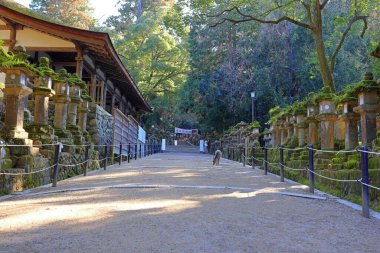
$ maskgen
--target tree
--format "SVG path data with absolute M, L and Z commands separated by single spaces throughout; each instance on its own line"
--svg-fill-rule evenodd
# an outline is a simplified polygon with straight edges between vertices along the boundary
M 32 0 L 29 6 L 31 9 L 39 11 L 67 25 L 83 29 L 88 29 L 94 25 L 94 20 L 92 17 L 92 8 L 90 7 L 89 0 Z
M 182 120 L 180 115 L 177 114 L 178 94 L 178 90 L 184 83 L 189 69 L 188 64 L 187 28 L 180 18 L 182 9 L 179 5 L 170 5 L 170 1 L 144 1 L 141 7 L 143 8 L 139 15 L 136 14 L 138 1 L 124 1 L 122 6 L 119 10 L 119 15 L 110 18 L 106 23 L 112 23 L 114 28 L 110 32 L 115 45 L 116 50 L 135 81 L 141 90 L 144 96 L 154 108 L 154 113 L 142 117 L 146 130 L 150 131 L 154 124 L 154 134 L 167 137 Z M 158 2 L 169 3 L 160 7 L 158 6 Z
M 171 8 L 174 4 L 174 0 L 120 0 L 119 3 L 119 15 L 109 17 L 106 22 L 107 25 L 112 27 L 118 31 L 122 31 L 124 28 L 125 30 L 128 25 L 132 24 L 142 17 L 143 14 L 148 12 L 153 13 L 157 12 L 160 8 L 165 6 Z
M 213 5 L 217 7 L 212 10 L 207 12 L 209 17 L 213 18 L 213 27 L 217 26 L 226 22 L 230 22 L 236 24 L 252 21 L 264 24 L 278 24 L 282 22 L 288 22 L 308 30 L 313 36 L 320 71 L 324 85 L 335 91 L 333 76 L 337 57 L 354 24 L 359 21 L 363 21 L 363 26 L 361 36 L 364 36 L 368 26 L 368 19 L 370 12 L 371 0 L 366 0 L 360 1 L 354 0 L 350 3 L 349 10 L 349 15 L 345 17 L 337 17 L 342 25 L 345 25 L 345 29 L 340 33 L 340 38 L 336 44 L 336 48 L 332 52 L 329 58 L 326 49 L 324 35 L 324 20 L 323 13 L 326 8 L 329 8 L 329 0 L 295 0 L 273 1 L 252 0 L 246 1 L 237 0 L 229 1 L 217 4 L 216 1 L 202 0 L 193 0 L 197 5 L 209 8 Z M 217 9 L 223 9 L 217 13 Z M 339 1 L 343 4 L 344 1 Z
M 115 39 L 116 47 L 124 62 L 134 79 L 138 84 L 146 98 L 152 99 L 161 93 L 168 92 L 175 92 L 178 86 L 183 83 L 188 70 L 187 63 L 188 60 L 187 53 L 186 43 L 178 39 L 168 31 L 168 29 L 162 26 L 162 22 L 167 12 L 165 9 L 155 13 L 148 12 L 133 24 L 129 25 L 127 29 L 122 32 L 123 36 L 119 39 Z

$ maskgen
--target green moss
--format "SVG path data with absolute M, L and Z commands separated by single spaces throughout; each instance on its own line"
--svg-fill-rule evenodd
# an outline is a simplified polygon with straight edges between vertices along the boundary
M 380 87 L 375 80 L 364 80 L 355 84 L 355 92 L 358 93 L 364 91 L 376 90 L 380 90 Z
M 46 92 L 52 92 L 52 90 L 50 88 L 42 86 L 37 86 L 33 87 L 33 92 L 37 92 L 39 91 Z
M 8 169 L 12 168 L 12 165 L 13 163 L 11 159 L 7 159 L 6 158 L 2 159 L 2 160 L 0 164 L 0 168 L 3 169 Z
M 39 181 L 37 177 L 33 176 L 33 174 L 27 174 L 29 175 L 25 175 L 23 181 L 23 185 L 24 189 L 28 189 L 33 188 L 39 186 Z
M 344 163 L 343 168 L 347 170 L 354 169 L 358 169 L 359 167 L 359 161 L 355 159 L 349 159 L 348 161 Z
M 288 148 L 294 148 L 298 146 L 298 138 L 295 136 L 291 137 L 293 138 L 288 138 L 284 144 L 285 147 Z
M 368 162 L 369 170 L 371 170 L 380 169 L 380 157 L 371 157 Z
M 306 101 L 299 101 L 294 103 L 292 104 L 294 105 L 292 105 L 290 110 L 292 114 L 293 115 L 295 116 L 301 114 L 306 114 L 307 112 L 307 106 Z
M 250 131 L 252 131 L 254 129 L 259 129 L 260 127 L 260 125 L 258 121 L 255 121 L 249 125 L 245 128 L 245 130 Z
M 277 106 L 274 107 L 269 110 L 269 114 L 271 117 L 276 115 L 277 114 L 281 111 L 281 107 L 277 105 Z
M 344 160 L 344 159 L 340 157 L 336 157 L 332 159 L 332 164 L 343 164 Z
M 27 60 L 29 56 L 26 52 L 25 48 L 21 46 L 17 46 L 14 50 L 10 52 L 6 52 L 3 46 L 3 42 L 4 41 L 0 40 L 0 68 L 4 69 L 18 67 L 22 67 L 26 68 L 33 73 L 37 73 L 38 72 L 34 64 L 32 64 Z

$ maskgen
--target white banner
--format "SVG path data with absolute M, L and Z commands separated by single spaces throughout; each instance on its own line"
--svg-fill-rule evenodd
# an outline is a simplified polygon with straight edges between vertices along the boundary
M 198 129 L 187 129 L 175 128 L 175 133 L 183 134 L 187 134 L 191 135 L 193 134 L 197 135 L 198 133 Z
M 142 142 L 143 143 L 145 143 L 146 135 L 146 133 L 144 129 L 139 126 L 138 131 L 138 140 Z

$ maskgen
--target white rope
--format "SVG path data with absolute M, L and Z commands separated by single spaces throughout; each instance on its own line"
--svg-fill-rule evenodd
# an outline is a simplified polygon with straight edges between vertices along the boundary
M 343 180 L 331 178 L 324 176 L 315 172 L 310 170 L 310 169 L 307 168 L 306 170 L 313 173 L 314 174 L 320 177 L 330 180 L 340 182 L 359 182 L 359 180 L 358 179 L 354 180 Z
M 289 151 L 293 151 L 304 150 L 305 148 L 304 147 L 300 148 L 292 148 L 294 149 L 291 148 L 279 147 L 279 149 L 288 150 Z
M 111 157 L 107 157 L 99 160 L 95 159 L 92 159 L 92 161 L 97 162 L 101 162 Z
M 367 184 L 363 182 L 362 183 L 362 179 L 360 179 L 357 181 L 361 183 L 361 184 L 374 189 L 379 190 L 380 190 L 380 188 L 378 187 L 376 187 L 372 185 Z
M 0 144 L 0 147 L 35 147 L 50 146 L 56 146 L 59 144 L 57 143 L 53 143 L 51 144 L 36 144 L 28 145 L 8 144 Z
M 59 166 L 68 167 L 75 167 L 83 164 L 90 161 L 90 159 L 89 159 L 85 161 L 83 161 L 83 162 L 71 165 L 67 164 L 59 164 Z
M 278 163 L 271 163 L 265 160 L 262 160 L 269 165 L 278 165 Z
M 363 153 L 371 154 L 380 155 L 380 153 L 378 152 L 370 151 L 366 151 L 359 149 L 356 151 Z
M 270 150 L 274 150 L 280 148 L 278 147 L 264 147 L 264 149 Z
M 0 175 L 9 175 L 14 176 L 23 175 L 27 175 L 34 174 L 45 171 L 54 167 L 56 164 L 53 165 L 48 167 L 40 170 L 27 173 L 22 172 L 20 173 L 10 173 L 0 172 Z
M 265 161 L 262 159 L 258 159 L 253 157 L 253 159 L 257 161 L 261 162 Z
M 279 163 L 280 165 L 287 169 L 295 171 L 303 171 L 307 169 L 295 169 L 287 166 L 281 163 Z
M 342 150 L 338 151 L 330 150 L 320 150 L 308 147 L 305 148 L 307 149 L 319 152 L 330 153 L 337 153 L 335 154 L 344 153 L 354 153 L 358 151 L 356 150 Z

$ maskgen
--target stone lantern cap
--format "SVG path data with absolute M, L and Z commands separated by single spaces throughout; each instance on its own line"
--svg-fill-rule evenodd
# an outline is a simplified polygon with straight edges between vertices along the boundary
M 306 101 L 298 101 L 294 103 L 293 104 L 290 110 L 293 116 L 302 115 L 306 115 L 307 111 L 307 105 Z
M 356 94 L 360 94 L 358 93 L 364 92 L 379 91 L 380 89 L 380 84 L 374 80 L 373 74 L 371 72 L 367 72 L 366 74 L 365 72 L 364 80 L 361 81 L 355 84 L 353 84 L 353 92 Z
M 7 74 L 5 82 L 5 86 L 8 87 L 26 86 L 29 78 L 35 76 L 36 72 L 36 68 L 26 59 L 30 56 L 26 52 L 26 48 L 22 46 L 18 46 L 11 52 L 6 52 L 0 43 L 0 70 Z
M 52 80 L 56 75 L 56 74 L 49 66 L 49 59 L 46 57 L 41 57 L 39 60 L 39 65 L 36 69 L 37 75 L 34 81 L 35 81 L 35 85 L 33 86 L 45 87 L 49 89 L 53 88 L 52 87 Z
M 61 96 L 65 97 L 69 96 L 70 87 L 68 81 L 68 74 L 66 70 L 66 69 L 62 68 L 64 69 L 60 69 L 56 75 L 54 77 L 54 89 L 57 96 Z
M 243 128 L 247 126 L 247 123 L 243 121 L 239 122 L 235 127 L 235 128 L 239 129 Z

